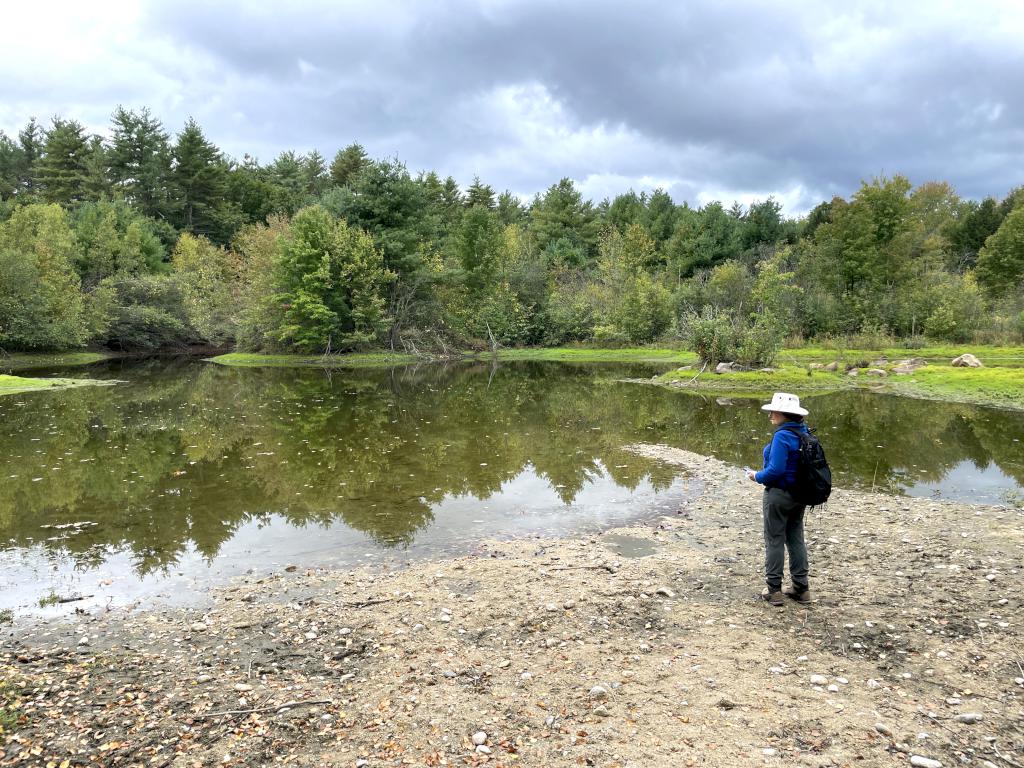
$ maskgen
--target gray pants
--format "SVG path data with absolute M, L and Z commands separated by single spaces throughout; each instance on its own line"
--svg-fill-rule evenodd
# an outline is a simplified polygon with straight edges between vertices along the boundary
M 799 592 L 808 590 L 808 558 L 804 537 L 804 520 L 805 506 L 796 502 L 788 492 L 777 488 L 766 488 L 763 497 L 763 507 L 765 554 L 765 579 L 769 589 L 776 590 L 781 588 L 783 576 L 785 549 L 789 550 L 790 574 L 794 588 Z

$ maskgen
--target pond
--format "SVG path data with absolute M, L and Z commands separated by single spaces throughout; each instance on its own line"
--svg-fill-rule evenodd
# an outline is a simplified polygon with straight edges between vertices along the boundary
M 699 482 L 621 449 L 631 442 L 660 442 L 719 457 L 736 465 L 756 465 L 771 430 L 757 400 L 712 398 L 620 381 L 658 372 L 650 366 L 543 363 L 432 365 L 384 370 L 234 369 L 193 361 L 158 360 L 90 368 L 86 375 L 123 380 L 115 386 L 0 397 L 0 608 L 26 614 L 149 600 L 189 601 L 208 586 L 245 572 L 372 563 L 399 564 L 410 559 L 473 552 L 485 538 L 591 532 L 672 513 L 700 490 Z M 1024 414 L 854 392 L 806 398 L 812 421 L 827 448 L 838 486 L 992 503 L 1018 503 L 1024 494 Z M 44 608 L 39 604 L 81 594 L 90 599 Z

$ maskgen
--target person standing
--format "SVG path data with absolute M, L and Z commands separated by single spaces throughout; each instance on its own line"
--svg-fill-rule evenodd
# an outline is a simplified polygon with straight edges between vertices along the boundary
M 774 393 L 772 401 L 762 406 L 775 428 L 772 440 L 763 450 L 763 467 L 762 471 L 746 470 L 749 479 L 765 486 L 762 505 L 763 513 L 765 552 L 765 587 L 761 594 L 762 599 L 774 606 L 781 606 L 787 596 L 800 603 L 809 603 L 808 558 L 804 535 L 804 517 L 806 506 L 796 500 L 790 491 L 795 485 L 800 445 L 799 433 L 808 431 L 804 421 L 809 412 L 800 406 L 799 396 L 787 393 Z M 789 554 L 789 564 L 792 587 L 782 588 L 785 553 L 787 549 Z

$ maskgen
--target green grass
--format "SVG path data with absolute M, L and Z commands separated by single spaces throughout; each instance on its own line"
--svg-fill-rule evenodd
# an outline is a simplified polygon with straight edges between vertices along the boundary
M 602 362 L 628 362 L 691 363 L 696 360 L 696 355 L 690 351 L 661 348 L 622 348 L 618 349 L 579 347 L 558 347 L 549 348 L 499 349 L 498 354 L 499 360 L 516 361 Z M 490 357 L 490 352 L 482 352 L 474 356 L 482 358 Z
M 6 355 L 0 356 L 0 370 L 15 371 L 37 368 L 80 366 L 88 365 L 111 359 L 117 356 L 112 354 L 99 352 L 71 352 L 58 354 L 37 354 L 33 353 Z
M 918 398 L 968 403 L 1024 410 L 1024 367 L 990 365 L 978 369 L 953 367 L 948 363 L 952 358 L 942 353 L 938 360 L 908 375 L 868 376 L 862 372 L 858 377 L 849 377 L 844 370 L 828 372 L 790 364 L 781 365 L 772 374 L 753 371 L 718 375 L 706 371 L 699 374 L 697 369 L 671 371 L 657 378 L 657 383 L 709 395 L 763 396 L 775 391 L 791 391 L 798 395 L 855 389 L 876 392 L 889 393 Z M 905 354 L 889 355 L 890 361 L 905 358 Z M 988 359 L 996 363 L 996 357 L 989 354 Z M 856 359 L 866 359 L 871 355 L 863 355 Z
M 263 354 L 234 352 L 210 358 L 209 362 L 238 367 L 312 367 L 317 368 L 391 366 L 421 362 L 429 359 L 401 353 L 375 352 L 329 355 Z M 679 350 L 655 348 L 635 348 L 613 349 L 578 347 L 549 348 L 499 349 L 498 358 L 505 361 L 615 362 L 649 362 L 678 363 L 691 362 L 696 359 L 693 353 Z M 463 352 L 465 359 L 490 359 L 491 352 Z
M 94 385 L 111 385 L 118 382 L 111 380 L 73 379 L 61 378 L 32 378 L 0 374 L 0 396 L 10 394 L 47 390 L 63 389 Z
M 417 362 L 421 359 L 407 354 L 384 352 L 377 352 L 331 355 L 263 354 L 234 352 L 209 358 L 208 361 L 223 365 L 239 367 L 301 367 L 320 368 L 393 366 Z
M 48 594 L 42 597 L 38 601 L 39 608 L 45 608 L 50 606 L 57 605 L 60 601 L 60 596 L 55 591 L 51 590 Z
M 0 626 L 1 626 L 13 623 L 13 619 L 14 615 L 12 609 L 4 609 L 0 611 Z
M 833 345 L 817 345 L 795 348 L 786 348 L 778 356 L 778 363 L 805 364 L 811 362 L 830 362 L 834 360 L 842 362 L 871 361 L 884 356 L 890 361 L 918 357 L 924 358 L 931 363 L 948 363 L 954 358 L 966 352 L 974 354 L 986 364 L 990 363 L 998 365 L 1024 366 L 1024 347 L 994 346 L 965 344 L 961 345 L 939 345 L 927 346 L 914 349 L 899 347 L 859 348 L 849 348 Z

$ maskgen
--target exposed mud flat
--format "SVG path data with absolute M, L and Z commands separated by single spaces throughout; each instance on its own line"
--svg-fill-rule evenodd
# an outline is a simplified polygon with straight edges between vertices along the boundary
M 1021 628 L 1024 516 L 1019 510 L 841 491 L 807 519 L 814 603 L 772 608 L 760 601 L 762 553 L 759 489 L 719 460 L 661 446 L 634 446 L 637 453 L 681 465 L 703 481 L 704 493 L 658 523 L 574 539 L 482 543 L 474 556 L 417 565 L 405 570 L 309 571 L 301 567 L 220 589 L 206 611 L 106 612 L 7 634 L 0 655 L 0 705 L 8 707 L 0 765 L 289 765 L 776 766 L 974 765 L 1024 766 L 1024 645 Z

